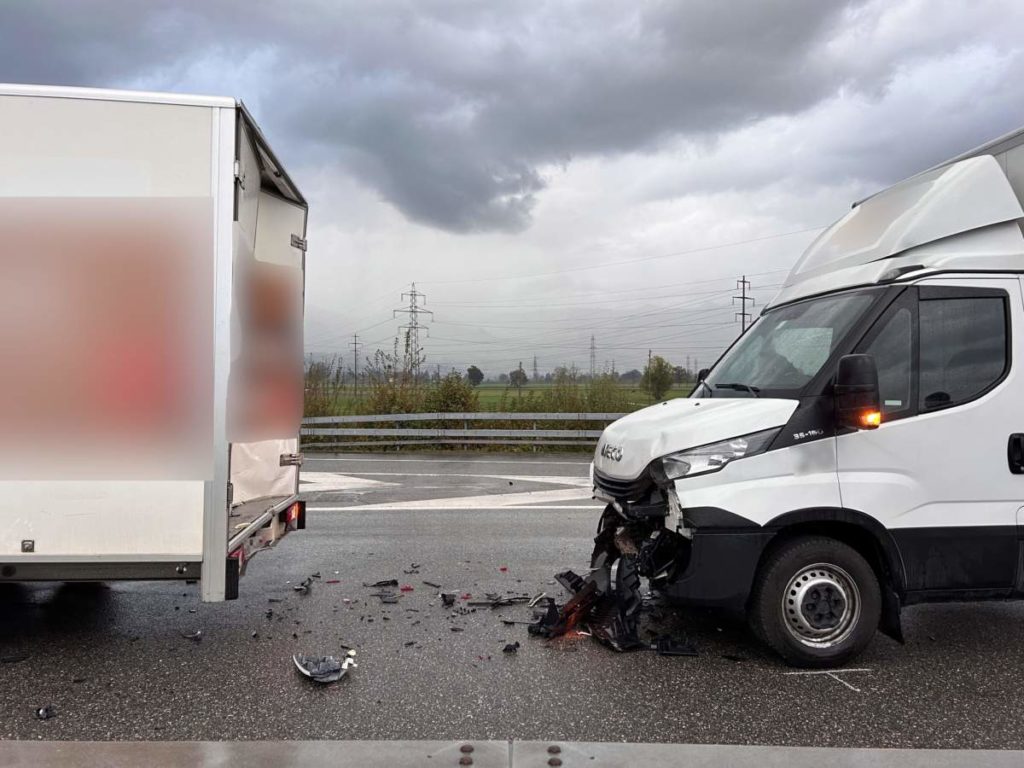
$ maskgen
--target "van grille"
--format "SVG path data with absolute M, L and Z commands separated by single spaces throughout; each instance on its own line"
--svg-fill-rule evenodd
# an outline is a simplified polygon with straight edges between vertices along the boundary
M 630 480 L 619 480 L 604 475 L 595 469 L 594 474 L 594 479 L 596 487 L 607 495 L 617 500 L 636 501 L 646 499 L 654 484 L 649 474 L 646 470 L 637 478 Z

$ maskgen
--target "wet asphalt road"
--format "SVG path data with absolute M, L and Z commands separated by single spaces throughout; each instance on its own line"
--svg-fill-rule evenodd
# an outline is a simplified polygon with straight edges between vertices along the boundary
M 835 676 L 795 674 L 757 646 L 741 624 L 723 615 L 688 612 L 660 622 L 662 629 L 687 632 L 701 652 L 696 658 L 665 658 L 649 652 L 618 655 L 581 636 L 552 643 L 527 637 L 525 626 L 504 626 L 499 617 L 527 619 L 527 607 L 454 612 L 444 608 L 424 579 L 479 598 L 484 592 L 562 593 L 550 580 L 554 571 L 585 566 L 598 511 L 586 493 L 587 458 L 581 456 L 411 456 L 396 459 L 366 456 L 311 460 L 306 465 L 309 527 L 253 560 L 237 601 L 203 605 L 194 586 L 151 584 L 5 586 L 0 601 L 0 737 L 31 739 L 531 739 L 699 742 L 825 746 L 1024 748 L 1024 709 L 1018 705 L 1024 685 L 1024 604 L 919 606 L 905 611 L 906 647 L 879 635 L 853 671 Z M 342 643 L 356 648 L 359 667 L 337 684 L 319 687 L 300 677 L 291 664 L 292 653 L 343 653 Z M 390 577 L 414 587 L 394 605 L 382 605 L 362 583 Z M 316 571 L 322 575 L 305 597 L 292 586 Z M 56 706 L 57 717 L 41 723 L 32 711 L 45 703 Z M 503 645 L 519 640 L 519 653 L 503 655 Z M 181 636 L 201 629 L 199 643 Z

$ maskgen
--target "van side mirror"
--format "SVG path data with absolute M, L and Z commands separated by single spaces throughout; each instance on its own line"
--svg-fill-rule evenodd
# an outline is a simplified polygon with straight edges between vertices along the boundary
M 852 354 L 840 358 L 833 390 L 837 424 L 841 427 L 850 427 L 856 429 L 874 429 L 880 425 L 882 416 L 877 369 L 873 356 L 865 354 Z
M 698 371 L 697 376 L 697 382 L 698 384 L 704 381 L 707 377 L 710 372 L 710 368 L 703 368 Z

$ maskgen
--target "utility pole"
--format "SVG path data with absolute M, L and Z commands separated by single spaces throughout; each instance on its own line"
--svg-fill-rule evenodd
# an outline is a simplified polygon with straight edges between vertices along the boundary
M 596 347 L 594 335 L 592 333 L 590 341 L 590 357 L 589 361 L 590 371 L 590 379 L 593 383 L 596 373 Z
M 537 360 L 537 356 L 535 355 L 533 356 L 532 377 L 533 381 L 538 381 L 540 377 L 539 376 Z
M 353 334 L 353 340 L 350 344 L 353 350 L 353 364 L 354 372 L 353 393 L 358 395 L 359 376 L 358 372 L 359 362 L 359 349 L 362 344 L 359 340 L 358 334 Z
M 651 364 L 652 358 L 652 351 L 650 348 L 648 351 L 648 360 L 647 365 L 649 370 Z
M 748 296 L 748 290 L 751 284 L 743 274 L 741 279 L 737 281 L 737 290 L 741 290 L 741 295 L 737 296 L 733 296 L 733 305 L 738 300 L 740 301 L 741 311 L 735 314 L 735 318 L 741 320 L 741 333 L 745 332 L 751 314 L 747 312 L 747 304 L 754 305 L 754 299 Z
M 418 382 L 420 369 L 420 348 L 419 334 L 422 329 L 429 338 L 429 330 L 420 321 L 420 315 L 434 316 L 432 312 L 422 308 L 426 303 L 426 295 L 417 291 L 415 283 L 411 283 L 411 291 L 402 294 L 403 301 L 408 297 L 408 307 L 393 310 L 393 317 L 403 314 L 407 314 L 408 320 L 406 325 L 400 326 L 399 331 L 404 330 L 406 334 L 406 356 L 408 360 L 411 355 L 413 380 Z M 422 298 L 422 305 L 419 303 Z

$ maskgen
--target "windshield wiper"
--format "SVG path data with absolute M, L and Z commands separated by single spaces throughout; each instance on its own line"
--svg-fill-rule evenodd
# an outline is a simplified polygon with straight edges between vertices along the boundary
M 719 389 L 729 389 L 737 391 L 741 391 L 750 392 L 757 399 L 760 389 L 756 387 L 741 383 L 716 383 L 714 386 Z

